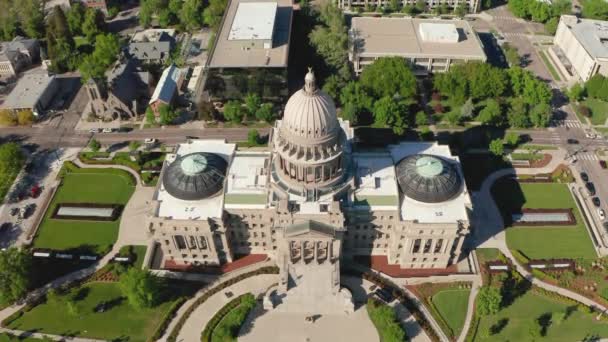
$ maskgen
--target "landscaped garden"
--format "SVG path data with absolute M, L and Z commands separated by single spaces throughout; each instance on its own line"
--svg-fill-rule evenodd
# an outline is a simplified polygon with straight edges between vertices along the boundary
M 554 183 L 521 183 L 511 178 L 503 178 L 495 183 L 492 189 L 492 194 L 508 228 L 506 231 L 507 243 L 510 249 L 517 251 L 529 259 L 544 259 L 561 258 L 586 259 L 591 260 L 596 258 L 595 251 L 581 215 L 566 184 Z M 572 209 L 577 223 L 571 226 L 538 226 L 512 227 L 512 214 L 521 213 L 523 209 Z
M 237 340 L 238 334 L 241 327 L 250 311 L 256 306 L 256 300 L 253 294 L 247 293 L 232 300 L 216 313 L 207 324 L 202 332 L 201 341 L 204 342 L 232 342 Z
M 468 302 L 471 283 L 424 283 L 419 285 L 414 285 L 407 287 L 411 290 L 421 299 L 428 308 L 447 336 L 454 339 L 458 338 L 463 327 L 468 306 Z
M 111 159 L 109 152 L 79 152 L 79 158 L 83 163 L 101 165 L 120 165 L 128 167 L 140 175 L 142 182 L 146 185 L 154 186 L 157 183 L 161 168 L 166 154 L 162 152 L 135 152 L 131 153 L 127 152 L 116 152 Z
M 591 311 L 588 307 L 569 299 L 533 286 L 518 273 L 514 271 L 491 273 L 484 265 L 489 261 L 501 261 L 505 263 L 506 259 L 497 249 L 477 249 L 477 255 L 481 266 L 484 284 L 476 301 L 476 311 L 472 326 L 467 336 L 467 341 L 529 341 L 542 339 L 549 341 L 576 341 L 604 337 L 608 337 L 608 324 L 604 319 L 600 321 L 596 320 L 597 313 Z
M 400 342 L 405 341 L 407 337 L 397 318 L 394 308 L 391 307 L 374 299 L 369 299 L 366 306 L 370 318 L 377 330 L 380 337 L 380 341 L 387 342 Z
M 73 220 L 53 219 L 52 216 L 57 206 L 62 203 L 103 204 L 109 204 L 126 205 L 134 190 L 134 180 L 131 174 L 125 171 L 116 169 L 81 169 L 67 162 L 60 173 L 62 181 L 41 223 L 34 241 L 34 247 L 57 250 L 76 250 L 89 253 L 106 254 L 116 240 L 119 228 L 120 218 L 113 221 Z

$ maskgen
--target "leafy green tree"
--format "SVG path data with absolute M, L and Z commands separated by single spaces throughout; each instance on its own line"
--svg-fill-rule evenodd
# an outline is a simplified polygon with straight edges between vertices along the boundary
M 264 121 L 269 123 L 273 121 L 274 117 L 274 111 L 273 104 L 271 103 L 265 103 L 260 105 L 255 114 L 256 119 L 260 121 Z
M 75 44 L 67 22 L 66 16 L 60 6 L 55 6 L 49 16 L 47 20 L 46 36 L 47 42 L 47 50 L 48 56 L 52 63 L 52 68 L 58 72 L 64 72 L 71 69 L 74 55 L 74 50 Z
M 29 273 L 31 269 L 31 256 L 27 251 L 13 247 L 12 247 L 0 252 L 0 303 L 7 304 L 11 304 L 26 295 L 29 284 Z
M 340 114 L 343 120 L 348 120 L 352 126 L 357 125 L 359 120 L 359 113 L 357 108 L 354 104 L 350 103 L 348 103 L 342 107 Z
M 223 15 L 225 9 L 227 5 L 227 0 L 210 0 L 208 6 L 204 9 L 203 14 L 203 22 L 207 25 L 211 27 L 213 31 L 217 31 Z
M 544 127 L 548 127 L 552 117 L 552 111 L 551 106 L 545 103 L 540 103 L 534 106 L 530 112 L 530 120 L 532 124 L 536 127 L 542 128 Z
M 226 120 L 236 123 L 241 123 L 244 117 L 244 113 L 241 102 L 235 100 L 231 100 L 226 103 L 224 107 L 224 110 L 223 114 Z
M 10 110 L 6 109 L 0 109 L 0 127 L 4 126 L 5 127 L 11 126 L 15 126 L 19 123 L 18 122 L 16 115 Z
M 22 28 L 26 35 L 31 38 L 42 38 L 44 35 L 44 27 L 45 29 L 44 20 L 44 4 L 42 0 L 19 0 L 19 7 L 17 7 L 21 9 L 21 16 Z
M 423 111 L 418 111 L 420 112 L 416 113 L 415 120 L 415 122 L 418 127 L 422 126 L 426 126 L 429 124 L 428 115 Z
M 96 37 L 95 48 L 92 54 L 84 57 L 79 67 L 83 82 L 87 82 L 90 78 L 99 80 L 104 78 L 105 71 L 117 60 L 120 49 L 120 44 L 117 36 L 108 32 L 107 34 L 101 34 Z
M 545 27 L 545 31 L 550 35 L 555 35 L 556 33 L 559 21 L 559 17 L 553 17 L 546 22 L 544 26 Z
M 147 271 L 135 267 L 131 267 L 120 276 L 119 284 L 123 293 L 127 298 L 130 305 L 137 309 L 140 309 L 152 307 L 158 303 L 162 290 L 162 285 L 159 280 Z
M 261 104 L 261 100 L 260 96 L 254 93 L 250 93 L 245 96 L 244 102 L 247 112 L 250 117 L 254 117 Z
M 499 126 L 503 124 L 503 117 L 500 105 L 496 100 L 492 99 L 487 99 L 486 106 L 482 109 L 476 119 L 483 124 L 488 125 Z
M 0 2 L 0 13 L 3 13 L 0 16 L 0 34 L 3 41 L 7 41 L 12 40 L 16 36 L 18 27 L 18 14 L 16 9 L 7 2 Z
M 97 140 L 93 138 L 94 139 L 91 139 L 88 145 L 89 148 L 94 152 L 98 152 L 101 148 L 101 144 Z
M 414 6 L 410 5 L 406 5 L 402 8 L 402 12 L 407 14 L 411 16 L 415 14 L 416 12 L 416 8 Z
M 510 102 L 510 107 L 507 113 L 507 118 L 510 126 L 517 128 L 526 128 L 531 126 L 528 114 L 528 106 L 523 99 L 519 98 L 515 98 Z
M 474 110 L 475 108 L 473 102 L 471 98 L 469 98 L 462 106 L 460 109 L 461 113 L 461 116 L 463 120 L 468 120 L 472 118 L 474 114 Z
M 390 10 L 394 12 L 399 12 L 401 8 L 401 1 L 399 0 L 390 0 Z
M 509 10 L 516 16 L 521 18 L 525 18 L 529 16 L 528 9 L 528 4 L 529 0 L 510 0 L 508 3 Z
M 340 94 L 340 102 L 345 106 L 349 104 L 358 112 L 367 111 L 367 112 L 371 111 L 373 105 L 373 101 L 361 84 L 359 82 L 351 81 L 344 86 Z
M 32 110 L 27 109 L 29 110 L 20 110 L 17 114 L 17 120 L 19 125 L 25 126 L 30 125 L 34 122 L 35 118 L 33 113 Z
M 461 18 L 463 18 L 468 12 L 468 10 L 467 6 L 464 2 L 460 2 L 454 9 L 454 14 Z
M 97 36 L 103 33 L 105 24 L 103 13 L 96 9 L 88 8 L 85 13 L 84 21 L 83 21 L 81 30 L 89 42 L 92 43 L 96 41 Z
M 601 0 L 582 0 L 582 13 L 583 17 L 593 19 L 604 20 L 608 20 L 608 2 Z
M 250 129 L 248 132 L 248 140 L 247 140 L 250 145 L 254 146 L 258 145 L 260 141 L 260 137 L 259 132 L 255 129 Z
M 201 16 L 201 12 L 203 11 L 203 4 L 202 0 L 185 0 L 183 4 L 179 15 L 181 24 L 186 30 L 191 31 L 198 29 L 202 26 L 203 20 Z
M 154 4 L 155 0 L 140 0 L 140 9 L 138 17 L 139 17 L 139 21 L 140 25 L 146 28 L 150 26 L 152 22 L 152 18 L 155 10 Z
M 477 312 L 481 315 L 490 315 L 495 314 L 499 311 L 502 297 L 498 288 L 487 286 L 485 286 L 480 289 L 478 294 L 476 306 Z M 502 141 L 499 139 L 497 139 L 492 141 L 490 145 L 490 149 L 492 153 L 498 156 L 502 155 L 504 153 L 502 145 Z M 501 153 L 495 153 L 492 149 L 491 145 L 495 145 L 497 149 L 496 151 Z M 500 148 L 498 147 L 500 144 Z
M 462 121 L 462 117 L 460 111 L 451 111 L 445 115 L 445 119 L 450 125 L 455 126 L 459 125 Z
M 469 95 L 469 91 L 468 78 L 465 69 L 457 67 L 452 67 L 449 72 L 435 75 L 433 82 L 434 88 L 442 94 L 446 94 L 454 104 L 460 104 L 464 103 Z
M 172 109 L 169 105 L 165 104 L 161 104 L 158 108 L 159 118 L 159 123 L 162 125 L 168 125 L 172 123 L 178 117 L 178 113 L 173 110 Z
M 379 127 L 390 127 L 395 134 L 402 135 L 407 128 L 407 122 L 406 120 L 407 114 L 405 106 L 395 101 L 391 97 L 385 96 L 374 103 L 373 113 L 374 119 L 374 126 Z
M 420 13 L 422 13 L 426 11 L 426 1 L 424 0 L 417 0 L 415 6 L 416 10 Z
M 511 132 L 509 132 L 505 137 L 505 143 L 509 145 L 510 146 L 517 146 L 517 145 L 519 142 L 520 137 L 517 133 Z
M 145 113 L 146 121 L 148 124 L 152 124 L 156 123 L 156 119 L 155 115 L 153 111 L 150 107 L 148 107 Z
M 360 75 L 360 84 L 367 90 L 369 94 L 376 98 L 397 96 L 404 100 L 413 98 L 416 94 L 416 80 L 411 70 L 404 59 L 400 57 L 384 57 L 378 59 L 372 64 L 366 67 Z
M 326 92 L 334 101 L 338 101 L 340 92 L 343 87 L 344 87 L 344 83 L 342 79 L 337 75 L 331 74 L 325 81 L 323 85 L 322 90 Z
M 581 101 L 585 94 L 585 90 L 583 87 L 580 83 L 576 83 L 568 90 L 567 95 L 571 103 L 572 102 L 576 102 Z
M 77 1 L 72 4 L 70 9 L 67 13 L 67 21 L 70 32 L 74 35 L 78 35 L 82 34 L 82 28 L 85 16 L 85 12 L 86 10 L 84 6 L 81 2 Z
M 25 158 L 18 144 L 14 143 L 5 143 L 0 145 L 0 203 L 3 200 L 14 180 L 20 171 L 25 159 Z
M 592 98 L 596 98 L 601 99 L 608 102 L 608 79 L 600 74 L 596 74 L 589 79 L 585 84 L 585 88 L 587 95 Z
M 326 25 L 317 25 L 310 33 L 308 37 L 311 44 L 327 64 L 337 70 L 347 63 L 348 59 L 348 45 L 349 41 L 346 26 L 342 12 L 331 2 L 327 2 L 321 6 L 320 19 Z

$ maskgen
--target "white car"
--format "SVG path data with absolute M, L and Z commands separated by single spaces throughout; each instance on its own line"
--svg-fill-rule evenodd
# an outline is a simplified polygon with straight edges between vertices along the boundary
M 150 145 L 155 144 L 157 141 L 157 139 L 153 138 L 146 138 L 144 141 L 145 144 Z
M 104 128 L 102 132 L 105 133 L 112 133 L 113 131 L 113 129 L 111 128 Z
M 99 129 L 95 128 L 91 128 L 90 130 L 89 128 L 89 133 L 98 133 L 99 131 Z
M 602 209 L 598 209 L 598 216 L 599 216 L 601 220 L 605 220 L 606 218 L 605 211 Z

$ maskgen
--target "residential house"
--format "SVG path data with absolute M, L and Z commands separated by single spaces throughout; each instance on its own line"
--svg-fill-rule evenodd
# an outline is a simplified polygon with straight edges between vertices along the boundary
M 162 104 L 171 106 L 177 94 L 183 80 L 183 74 L 181 70 L 172 64 L 164 70 L 151 98 L 149 104 L 155 115 L 155 116 L 159 116 L 159 109 Z
M 134 34 L 127 48 L 127 55 L 131 58 L 142 62 L 153 63 L 164 63 L 170 56 L 171 51 L 175 45 L 175 36 L 176 34 L 174 29 L 148 29 Z
M 10 77 L 15 76 L 24 69 L 40 60 L 40 46 L 38 40 L 34 39 L 27 39 L 19 36 L 8 42 L 4 42 L 0 44 L 0 77 Z

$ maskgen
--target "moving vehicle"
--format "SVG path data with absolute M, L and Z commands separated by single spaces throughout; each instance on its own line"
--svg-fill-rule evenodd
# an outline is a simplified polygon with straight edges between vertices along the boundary
M 577 139 L 569 138 L 568 140 L 567 138 L 567 143 L 570 144 L 579 144 L 579 141 Z
M 157 139 L 153 138 L 146 138 L 144 141 L 145 144 L 150 145 L 157 143 Z
M 593 197 L 592 199 L 592 203 L 597 207 L 600 207 L 600 199 L 597 197 Z
M 588 174 L 585 172 L 581 172 L 580 175 L 581 179 L 585 182 L 588 182 L 589 180 Z
M 102 132 L 105 133 L 112 133 L 114 130 L 111 128 L 104 128 Z
M 585 185 L 586 188 L 588 192 L 589 196 L 595 196 L 596 191 L 595 188 L 594 184 L 591 182 L 587 182 Z
M 99 129 L 97 128 L 91 128 L 90 130 L 89 128 L 89 133 L 98 133 L 99 131 Z
M 601 220 L 605 220 L 606 217 L 605 212 L 603 209 L 598 209 L 598 216 L 599 216 Z
M 606 161 L 602 160 L 599 161 L 600 167 L 603 169 L 607 169 L 608 167 L 608 163 L 607 165 Z

